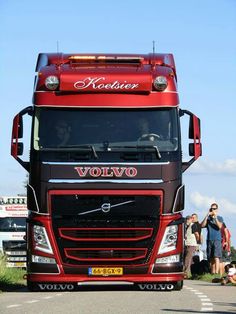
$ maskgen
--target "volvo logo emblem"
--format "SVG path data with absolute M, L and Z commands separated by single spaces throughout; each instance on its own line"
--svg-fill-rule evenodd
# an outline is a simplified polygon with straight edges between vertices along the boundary
M 105 213 L 106 213 L 110 212 L 111 206 L 111 204 L 109 203 L 104 203 L 103 205 L 102 203 L 101 210 Z

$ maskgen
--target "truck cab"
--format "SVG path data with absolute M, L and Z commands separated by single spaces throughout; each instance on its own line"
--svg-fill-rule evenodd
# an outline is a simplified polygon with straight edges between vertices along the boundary
M 74 288 L 92 281 L 102 282 L 117 281 L 146 287 L 146 283 L 154 283 L 155 289 L 181 289 L 183 280 L 183 225 L 182 212 L 184 208 L 184 186 L 181 175 L 201 154 L 200 129 L 200 120 L 189 111 L 180 109 L 177 87 L 177 77 L 173 54 L 150 54 L 146 55 L 114 54 L 99 55 L 69 54 L 40 54 L 37 63 L 33 105 L 24 109 L 14 117 L 12 139 L 12 155 L 29 173 L 29 182 L 27 192 L 30 215 L 28 222 L 28 286 L 33 289 L 45 289 L 53 287 L 59 283 L 67 284 Z M 25 161 L 21 157 L 23 149 L 23 117 L 28 114 L 32 119 L 30 159 Z M 189 161 L 182 162 L 181 119 L 186 114 L 189 118 Z

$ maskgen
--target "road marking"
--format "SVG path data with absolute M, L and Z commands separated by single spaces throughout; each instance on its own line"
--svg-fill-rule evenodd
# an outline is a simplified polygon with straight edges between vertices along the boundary
M 31 304 L 39 302 L 39 301 L 43 301 L 44 298 L 44 300 L 48 299 L 52 299 L 55 296 L 59 296 L 63 294 L 59 293 L 53 296 L 46 296 L 41 298 L 41 300 L 34 299 L 22 302 L 25 304 Z M 6 306 L 6 308 L 14 308 L 22 306 L 24 304 L 14 304 Z
M 214 305 L 210 302 L 207 302 L 207 303 L 202 302 L 202 306 L 212 306 Z
M 204 312 L 213 311 L 213 308 L 203 308 L 205 307 L 201 308 L 201 312 Z
M 28 301 L 23 302 L 26 303 L 31 304 L 34 303 L 39 302 L 39 300 L 30 300 Z
M 15 304 L 7 306 L 7 308 L 12 308 L 22 306 L 22 304 Z
M 198 290 L 190 288 L 191 287 L 187 287 L 185 288 L 191 291 L 189 292 L 192 292 L 200 299 L 201 303 L 201 308 L 200 312 L 212 312 L 213 310 L 213 304 L 211 303 L 211 299 L 208 298 L 208 296 Z
M 44 296 L 46 297 L 42 297 L 42 299 L 50 299 L 54 297 L 52 296 Z

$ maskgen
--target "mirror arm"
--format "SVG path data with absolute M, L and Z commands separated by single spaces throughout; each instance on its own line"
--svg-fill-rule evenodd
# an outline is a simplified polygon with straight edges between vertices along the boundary
M 29 168 L 30 163 L 26 161 L 23 161 L 21 158 L 17 157 L 16 159 L 23 168 L 28 172 L 29 172 L 29 170 L 30 166 Z

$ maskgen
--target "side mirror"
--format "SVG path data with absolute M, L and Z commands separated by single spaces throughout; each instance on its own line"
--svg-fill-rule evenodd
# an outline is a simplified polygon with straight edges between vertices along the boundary
M 188 110 L 181 110 L 180 112 L 180 116 L 182 116 L 186 114 L 190 117 L 189 124 L 189 132 L 188 136 L 190 140 L 194 140 L 192 141 L 194 142 L 189 144 L 189 156 L 193 156 L 194 157 L 187 162 L 183 162 L 182 165 L 182 170 L 183 172 L 195 161 L 202 155 L 201 133 L 200 128 L 200 119 Z
M 20 158 L 17 156 L 21 156 L 23 153 L 24 144 L 18 141 L 20 140 L 18 139 L 23 138 L 23 116 L 27 114 L 32 115 L 33 108 L 30 106 L 24 109 L 20 112 L 14 117 L 12 130 L 11 149 L 11 155 L 28 171 L 29 166 L 29 162 L 24 161 Z
M 189 146 L 189 156 L 195 156 L 196 155 L 195 146 L 193 143 L 190 143 Z M 202 154 L 202 145 L 200 142 L 200 157 Z
M 19 142 L 17 148 L 17 155 L 19 156 L 23 155 L 24 145 L 22 142 Z
M 18 138 L 23 138 L 23 120 L 22 116 L 19 116 L 18 123 Z
M 195 133 L 195 131 L 194 118 L 198 120 L 197 122 L 198 124 L 198 135 L 199 139 L 201 135 L 200 132 L 200 119 L 193 115 L 190 116 L 189 127 L 189 139 L 194 139 Z M 196 122 L 195 123 L 196 125 Z

